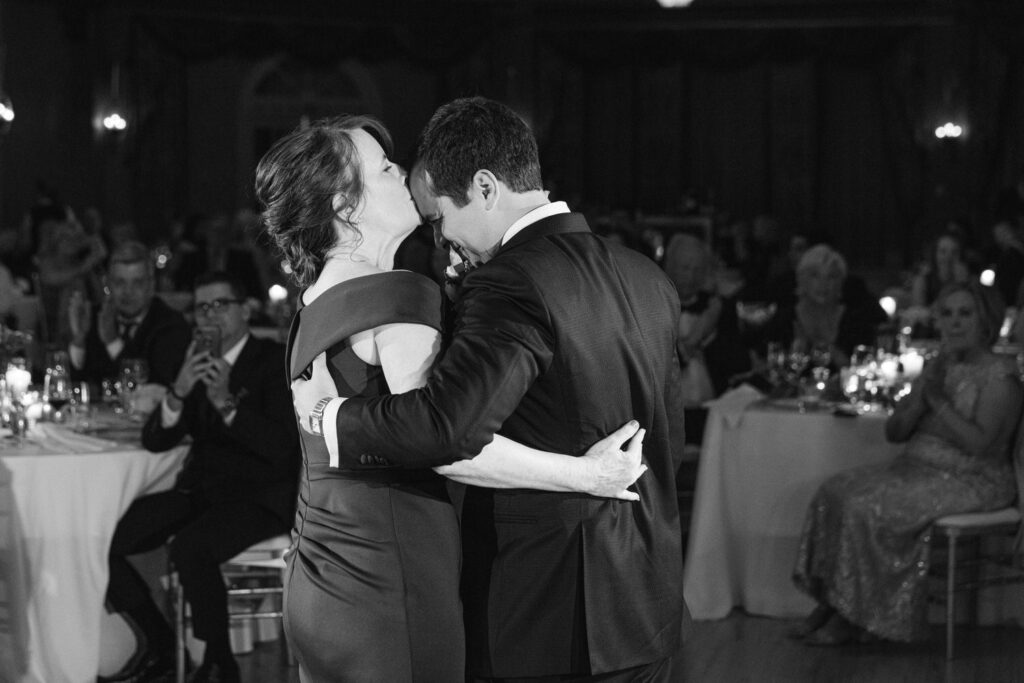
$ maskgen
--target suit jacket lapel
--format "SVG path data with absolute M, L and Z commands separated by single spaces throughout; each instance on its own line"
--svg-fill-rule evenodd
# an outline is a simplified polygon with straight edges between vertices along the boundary
M 498 254 L 536 238 L 550 235 L 580 232 L 591 232 L 583 215 L 578 213 L 562 213 L 547 217 L 527 226 L 515 235 L 504 245 L 499 249 Z

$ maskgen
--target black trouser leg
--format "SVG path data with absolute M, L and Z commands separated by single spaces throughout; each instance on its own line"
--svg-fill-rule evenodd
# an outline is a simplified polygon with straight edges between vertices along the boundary
M 152 597 L 149 587 L 126 557 L 130 555 L 159 548 L 192 514 L 191 505 L 187 496 L 174 490 L 143 497 L 133 502 L 116 527 L 109 554 L 110 578 L 107 591 L 107 603 L 111 611 L 121 613 L 140 631 L 150 649 L 169 651 L 173 646 L 173 632 Z
M 239 503 L 225 503 L 212 506 L 179 531 L 170 544 L 170 556 L 191 609 L 193 630 L 196 637 L 205 641 L 211 653 L 223 652 L 230 655 L 226 588 L 220 570 L 221 564 L 257 542 L 287 530 L 287 526 L 265 509 L 251 504 Z

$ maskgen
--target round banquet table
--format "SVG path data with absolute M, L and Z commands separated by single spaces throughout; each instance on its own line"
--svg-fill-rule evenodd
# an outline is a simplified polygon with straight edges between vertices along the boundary
M 819 485 L 835 473 L 854 467 L 891 461 L 903 446 L 886 442 L 884 435 L 885 412 L 867 413 L 854 417 L 838 416 L 827 410 L 800 412 L 792 402 L 769 403 L 737 390 L 710 404 L 699 465 L 684 574 L 684 596 L 694 619 L 716 619 L 726 617 L 733 608 L 743 607 L 748 613 L 774 617 L 803 617 L 816 606 L 812 599 L 794 587 L 791 577 L 807 508 Z M 1011 591 L 1020 587 L 1010 586 L 979 592 L 979 623 L 1001 623 L 1024 624 L 1024 606 Z M 935 609 L 931 617 L 943 619 L 941 610 Z
M 187 453 L 187 445 L 162 453 L 150 453 L 136 444 L 89 438 L 49 425 L 46 433 L 15 446 L 8 436 L 0 441 L 0 565 L 10 617 L 5 634 L 0 632 L 0 680 L 24 683 L 93 683 L 98 673 L 101 655 L 101 624 L 104 619 L 104 596 L 108 580 L 107 553 L 117 521 L 136 497 L 170 487 Z

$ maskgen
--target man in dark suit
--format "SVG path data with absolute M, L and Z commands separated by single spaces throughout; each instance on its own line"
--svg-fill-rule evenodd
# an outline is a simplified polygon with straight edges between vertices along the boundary
M 107 597 L 111 611 L 121 612 L 141 635 L 145 648 L 130 666 L 130 680 L 150 680 L 173 669 L 173 633 L 154 603 L 147 586 L 125 557 L 158 547 L 172 537 L 168 550 L 192 611 L 194 635 L 206 642 L 204 661 L 190 681 L 238 681 L 238 669 L 230 649 L 226 595 L 219 565 L 258 541 L 289 531 L 294 511 L 300 454 L 292 406 L 284 372 L 284 348 L 279 344 L 250 336 L 243 289 L 230 275 L 215 272 L 197 280 L 195 292 L 196 324 L 219 329 L 222 353 L 189 346 L 184 362 L 161 404 L 150 416 L 143 429 L 143 445 L 152 452 L 165 451 L 191 436 L 192 447 L 173 489 L 137 499 L 120 521 L 114 535 L 110 556 L 111 577 Z
M 445 238 L 483 264 L 466 275 L 456 302 L 452 340 L 422 389 L 381 398 L 317 401 L 300 382 L 292 385 L 301 414 L 313 406 L 311 432 L 320 417 L 329 449 L 337 453 L 342 467 L 443 465 L 474 457 L 496 432 L 542 450 L 582 455 L 591 444 L 633 417 L 648 430 L 643 452 L 650 471 L 635 483 L 640 502 L 596 498 L 582 494 L 468 487 L 463 508 L 464 557 L 463 576 L 469 674 L 474 680 L 531 680 L 674 681 L 685 609 L 682 593 L 682 553 L 672 451 L 683 447 L 680 433 L 683 417 L 675 343 L 679 304 L 675 288 L 656 264 L 639 253 L 593 235 L 581 214 L 571 214 L 563 202 L 551 203 L 542 187 L 536 142 L 525 123 L 505 105 L 480 98 L 453 101 L 436 112 L 424 132 L 411 187 L 421 213 L 439 227 Z
M 127 242 L 116 248 L 109 258 L 105 286 L 108 296 L 94 317 L 90 304 L 81 292 L 75 292 L 69 303 L 70 328 L 72 335 L 69 351 L 74 379 L 98 383 L 103 379 L 116 377 L 120 359 L 145 359 L 149 369 L 148 381 L 167 386 L 175 380 L 189 342 L 189 327 L 183 316 L 154 295 L 155 280 L 153 262 L 148 249 L 140 242 Z

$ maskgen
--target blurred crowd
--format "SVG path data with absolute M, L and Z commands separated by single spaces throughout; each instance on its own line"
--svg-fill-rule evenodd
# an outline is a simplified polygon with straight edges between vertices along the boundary
M 200 274 L 212 271 L 228 271 L 243 284 L 255 316 L 253 325 L 279 325 L 268 294 L 273 286 L 287 287 L 287 279 L 262 232 L 256 213 L 248 208 L 233 213 L 197 213 L 175 218 L 153 234 L 144 234 L 131 222 L 108 223 L 96 207 L 75 208 L 61 201 L 58 192 L 40 181 L 33 205 L 26 211 L 20 225 L 0 230 L 0 321 L 6 327 L 32 333 L 42 346 L 64 348 L 72 338 L 68 305 L 77 297 L 99 307 L 110 294 L 105 279 L 108 257 L 125 243 L 141 243 L 149 250 L 154 268 L 154 291 L 179 311 L 187 314 L 194 280 Z

